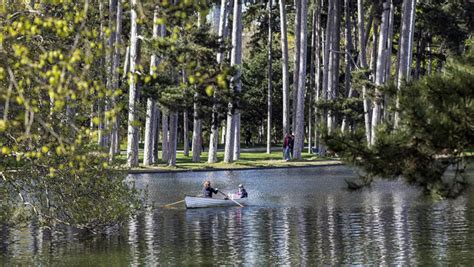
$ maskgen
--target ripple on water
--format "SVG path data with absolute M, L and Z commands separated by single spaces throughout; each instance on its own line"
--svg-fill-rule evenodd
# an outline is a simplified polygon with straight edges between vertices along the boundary
M 419 191 L 398 181 L 379 181 L 369 188 L 354 192 L 346 190 L 344 179 L 351 179 L 356 176 L 351 169 L 343 166 L 333 167 L 248 171 L 175 173 L 167 174 L 147 174 L 130 176 L 139 188 L 147 188 L 150 199 L 157 206 L 181 200 L 185 194 L 199 195 L 203 180 L 210 180 L 214 186 L 225 192 L 235 192 L 239 183 L 245 184 L 250 196 L 245 208 L 232 207 L 226 208 L 186 210 L 183 206 L 172 209 L 157 208 L 131 218 L 126 228 L 122 231 L 91 239 L 78 240 L 78 236 L 67 231 L 61 231 L 48 234 L 30 226 L 23 229 L 3 229 L 1 248 L 0 265 L 158 265 L 338 265 L 343 264 L 366 265 L 418 265 L 453 264 L 470 265 L 474 263 L 474 191 L 469 191 L 459 199 L 434 202 L 425 199 Z

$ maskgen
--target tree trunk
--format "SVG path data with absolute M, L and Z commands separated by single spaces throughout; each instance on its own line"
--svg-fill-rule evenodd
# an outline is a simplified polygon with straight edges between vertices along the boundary
M 427 48 L 428 54 L 428 58 L 427 75 L 430 76 L 431 76 L 432 72 L 432 58 L 431 43 L 428 43 Z
M 340 31 L 340 0 L 331 1 L 334 6 L 334 15 L 329 19 L 333 20 L 333 29 L 331 33 L 332 37 L 331 37 L 329 58 L 328 87 L 328 99 L 332 100 L 336 99 L 338 93 L 339 77 L 339 69 Z M 336 122 L 331 110 L 329 110 L 327 120 L 328 134 L 332 134 L 331 133 L 335 127 Z
M 352 94 L 353 92 L 351 84 L 352 59 L 352 52 L 353 48 L 352 37 L 351 9 L 350 0 L 344 0 L 345 14 L 345 37 L 346 41 L 345 54 L 345 81 L 344 85 L 345 89 L 345 94 L 348 98 L 352 98 Z M 341 132 L 345 132 L 347 125 L 347 118 L 348 117 L 344 116 L 341 128 Z
M 224 121 L 223 122 L 221 133 L 222 133 L 221 138 L 221 144 L 224 145 L 225 145 L 226 135 L 226 123 L 228 122 Z
M 162 158 L 163 162 L 168 162 L 169 156 L 169 116 L 163 112 L 162 113 Z
M 311 153 L 312 137 L 312 111 L 313 99 L 312 95 L 315 87 L 315 57 L 316 35 L 316 8 L 312 11 L 311 28 L 311 39 L 310 52 L 309 50 L 310 56 L 310 60 L 309 89 L 307 93 L 308 109 L 308 136 L 307 134 L 308 142 L 308 153 Z
M 351 13 L 351 26 L 352 24 L 351 30 L 352 32 L 353 52 L 357 54 L 358 57 L 358 53 L 356 52 L 359 47 L 358 40 L 359 40 L 358 33 L 358 18 L 356 10 L 357 10 L 357 3 L 353 3 L 355 2 L 352 0 L 351 0 L 350 5 Z M 356 64 L 352 67 L 354 67 L 358 66 L 358 62 L 352 62 Z M 352 55 L 353 59 L 356 59 L 354 55 L 355 54 Z
M 368 69 L 367 57 L 366 52 L 366 35 L 364 27 L 364 11 L 363 0 L 357 0 L 358 16 L 358 28 L 359 34 L 358 32 L 359 44 L 359 62 L 362 69 Z M 366 86 L 362 86 L 362 95 L 364 111 L 364 116 L 365 128 L 367 144 L 370 144 L 371 136 L 371 131 L 370 122 L 371 124 L 369 109 L 370 111 L 370 104 Z
M 294 159 L 301 159 L 302 148 L 304 144 L 304 99 L 306 80 L 306 66 L 307 44 L 307 0 L 301 0 L 301 30 L 297 36 L 300 40 L 300 53 L 299 64 L 300 62 L 299 71 L 298 81 L 297 100 L 298 105 L 297 107 L 295 136 L 294 149 Z
M 238 14 L 234 13 L 233 19 L 237 20 L 238 31 L 238 35 L 236 36 L 237 52 L 235 65 L 239 65 L 238 76 L 237 82 L 236 91 L 240 93 L 241 91 L 241 74 L 240 67 L 242 63 L 242 34 L 243 30 L 242 15 L 242 0 L 235 0 L 234 4 L 239 6 L 236 10 Z M 235 110 L 234 121 L 234 150 L 233 161 L 240 159 L 240 140 L 241 116 L 239 106 L 237 105 Z
M 240 112 L 236 107 L 236 112 L 234 115 L 234 147 L 233 152 L 234 150 L 233 157 L 234 162 L 240 158 L 240 134 L 241 120 L 241 116 Z
M 212 10 L 212 18 L 211 27 L 212 33 L 217 34 L 218 34 L 220 18 L 223 10 L 222 5 L 219 5 L 216 3 Z M 225 4 L 225 0 L 224 0 L 220 2 L 222 3 L 223 1 Z M 225 6 L 224 7 L 225 9 Z
M 294 57 L 295 61 L 294 64 L 293 83 L 292 102 L 292 129 L 295 130 L 296 126 L 296 117 L 298 103 L 297 105 L 298 84 L 299 80 L 298 76 L 299 74 L 299 69 L 300 63 L 299 63 L 301 48 L 301 40 L 296 37 L 301 31 L 301 0 L 295 0 L 295 53 Z
M 199 119 L 198 115 L 198 111 L 199 107 L 197 101 L 198 94 L 196 92 L 195 97 L 194 104 L 193 121 L 193 125 L 192 146 L 192 161 L 195 162 L 199 162 L 200 158 L 202 143 L 201 137 L 202 123 L 201 119 Z
M 374 3 L 371 4 L 371 8 L 369 11 L 369 18 L 365 27 L 365 32 L 363 37 L 364 43 L 364 54 L 368 54 L 365 52 L 367 51 L 367 47 L 369 44 L 369 40 L 371 29 L 373 28 L 374 24 Z M 361 2 L 362 8 L 363 11 L 363 5 Z M 364 16 L 362 16 L 362 19 L 364 19 Z M 359 7 L 358 8 L 359 10 Z
M 224 162 L 229 163 L 236 159 L 235 156 L 240 154 L 240 115 L 232 100 L 228 105 L 227 128 L 224 158 Z M 240 65 L 241 63 L 241 54 L 242 32 L 242 0 L 234 0 L 232 36 L 231 65 L 231 66 Z M 241 86 L 240 75 L 240 69 L 238 69 L 232 80 L 233 91 L 240 92 Z
M 147 166 L 151 164 L 152 164 L 153 156 L 153 152 L 154 134 L 153 130 L 154 126 L 153 125 L 155 120 L 156 120 L 155 116 L 156 112 L 155 107 L 156 109 L 156 104 L 154 100 L 152 98 L 148 98 L 147 100 L 146 113 L 145 134 L 144 147 L 144 152 L 143 165 Z
M 170 120 L 169 124 L 170 128 L 169 135 L 169 149 L 168 166 L 176 166 L 176 160 L 177 142 L 177 138 L 178 118 L 178 113 L 175 111 L 171 112 L 170 113 Z
M 308 154 L 311 154 L 312 152 L 312 118 L 313 118 L 311 105 L 313 104 L 311 103 L 308 109 L 308 128 L 307 135 L 308 151 L 307 149 Z M 312 102 L 313 98 L 310 93 L 309 95 L 308 93 L 308 101 L 311 102 Z M 313 90 L 311 87 L 310 90 Z M 304 147 L 303 148 L 304 150 Z
M 364 11 L 363 0 L 357 0 L 358 2 L 358 24 L 359 34 L 358 33 L 359 40 L 359 57 L 362 69 L 363 68 L 367 68 L 368 66 L 367 62 L 366 49 L 365 35 L 364 22 Z
M 110 30 L 110 34 L 106 46 L 106 63 L 107 77 L 106 86 L 107 90 L 114 91 L 115 87 L 114 80 L 114 72 L 113 68 L 114 60 L 114 56 L 115 49 L 114 49 L 116 37 L 116 32 L 117 28 L 115 27 L 116 21 L 118 0 L 109 0 L 109 16 L 108 27 Z M 110 133 L 104 134 L 101 139 L 101 145 L 104 146 L 110 145 L 111 138 Z M 112 106 L 112 97 L 105 99 L 105 111 L 109 113 L 113 107 Z M 105 127 L 107 130 L 111 129 L 114 122 L 104 116 L 105 123 Z
M 199 110 L 201 109 L 200 104 L 198 101 L 199 97 L 199 93 L 197 90 L 194 95 L 193 116 L 193 125 L 192 148 L 192 155 L 193 153 L 192 161 L 195 162 L 200 162 L 201 149 L 203 144 L 202 135 L 202 121 L 200 117 L 199 119 Z M 201 28 L 202 22 L 201 23 L 202 18 L 202 14 L 200 11 L 198 14 L 198 28 Z
M 417 56 L 416 61 L 415 76 L 414 74 L 415 79 L 419 79 L 421 74 L 421 62 L 424 61 L 424 55 L 426 47 L 426 41 L 425 34 L 421 33 L 420 32 L 419 36 L 417 48 Z
M 224 162 L 227 163 L 231 163 L 233 160 L 234 139 L 234 127 L 233 122 L 234 124 L 233 114 L 233 110 L 234 106 L 232 102 L 228 104 L 228 108 L 226 131 L 225 138 L 226 140 L 225 145 L 224 158 Z
M 393 40 L 393 36 L 394 16 L 394 6 L 392 1 L 390 1 L 390 10 L 389 17 L 388 34 L 387 45 L 386 58 L 386 62 L 385 77 L 384 82 L 386 83 L 390 81 L 391 68 L 392 60 Z
M 323 74 L 322 93 L 322 97 L 324 102 L 328 101 L 329 70 L 330 52 L 330 45 L 332 38 L 333 24 L 334 20 L 332 19 L 327 19 L 326 28 L 324 33 L 325 37 L 324 45 L 323 50 Z M 328 119 L 327 121 L 328 115 L 328 109 L 325 107 L 321 115 L 321 120 L 323 125 L 327 125 Z M 334 15 L 334 5 L 328 0 L 328 13 L 327 17 L 332 18 Z M 324 156 L 326 151 L 325 147 L 322 143 L 319 149 L 322 156 Z
M 415 0 L 403 0 L 402 17 L 402 21 L 400 37 L 398 62 L 397 77 L 397 85 L 398 91 L 404 83 L 409 80 L 411 62 L 410 59 L 410 51 L 411 47 L 410 43 L 412 40 L 411 33 L 412 27 L 411 23 L 414 22 L 414 12 L 412 12 L 412 8 L 414 8 L 415 4 Z M 394 117 L 394 121 L 395 127 L 398 127 L 399 121 L 400 120 L 398 111 L 399 105 L 399 101 L 397 97 L 396 104 L 396 109 Z
M 106 42 L 105 37 L 105 29 L 104 22 L 105 18 L 104 11 L 104 5 L 103 1 L 99 1 L 99 19 L 100 23 L 99 28 L 99 41 L 103 46 L 107 47 L 105 50 L 105 56 L 100 58 L 100 63 L 102 66 L 106 66 L 106 72 L 105 77 L 101 74 L 97 75 L 101 78 L 100 79 L 104 81 L 108 90 L 110 85 L 109 79 L 110 75 L 109 66 L 108 42 Z M 96 116 L 99 120 L 97 132 L 98 134 L 98 145 L 104 147 L 106 146 L 105 141 L 105 121 L 106 101 L 103 97 L 97 100 L 97 116 Z M 54 104 L 54 100 L 50 103 Z
M 384 84 L 385 73 L 384 72 L 386 68 L 386 62 L 385 60 L 386 56 L 387 42 L 388 38 L 389 22 L 390 5 L 386 0 L 383 4 L 383 10 L 380 29 L 377 55 L 378 55 L 376 63 L 375 89 L 375 93 L 373 101 L 372 126 L 371 145 L 375 144 L 376 136 L 376 128 L 380 122 L 381 104 L 383 96 L 379 88 Z
M 394 8 L 393 1 L 391 0 L 389 2 L 390 6 L 389 19 L 388 27 L 387 48 L 385 54 L 385 69 L 384 74 L 385 72 L 384 83 L 386 84 L 390 81 L 391 77 L 392 54 L 393 46 L 393 36 L 394 14 Z M 384 94 L 384 103 L 382 112 L 383 120 L 387 120 L 389 115 L 388 111 L 387 106 L 389 102 L 389 98 L 388 94 Z
M 290 113 L 289 102 L 289 78 L 288 63 L 289 59 L 288 54 L 287 24 L 286 23 L 286 13 L 285 0 L 280 0 L 280 24 L 281 32 L 280 36 L 281 38 L 282 60 L 282 76 L 283 112 L 283 136 L 289 132 L 290 124 L 289 117 Z
M 379 18 L 374 18 L 373 27 L 373 31 L 372 36 L 373 38 L 371 55 L 370 66 L 373 74 L 372 81 L 375 82 L 376 76 L 376 68 L 378 54 L 377 56 L 378 47 L 377 45 L 378 43 L 380 20 Z
M 183 113 L 183 153 L 185 157 L 188 157 L 189 155 L 189 147 L 188 134 L 189 130 L 188 117 L 188 111 L 185 110 Z
M 227 31 L 228 26 L 229 8 L 229 3 L 228 5 L 229 0 L 221 0 L 220 12 L 219 23 L 217 26 L 217 32 L 220 42 L 224 42 L 227 38 L 228 34 L 228 29 Z M 217 55 L 217 62 L 219 63 L 223 62 L 224 58 L 224 53 L 222 52 L 218 52 Z
M 217 111 L 217 105 L 215 102 L 212 109 L 213 111 L 212 115 L 210 140 L 208 158 L 208 163 L 213 163 L 217 162 L 217 154 L 219 130 L 219 123 Z M 227 0 L 221 0 L 220 15 L 218 27 L 218 35 L 221 42 L 224 42 L 225 38 L 227 15 L 228 11 L 227 10 L 228 5 L 227 4 Z M 217 62 L 220 63 L 224 60 L 224 53 L 220 51 L 217 55 Z M 214 102 L 215 100 L 215 92 L 214 94 Z
M 114 91 L 119 89 L 119 75 L 120 57 L 122 22 L 122 13 L 121 0 L 117 0 L 115 13 L 116 11 L 115 35 L 113 51 L 112 74 L 112 86 Z M 120 153 L 119 142 L 119 116 L 117 111 L 116 113 L 116 100 L 114 94 L 112 94 L 110 107 L 113 113 L 111 124 L 110 144 L 109 153 L 110 160 L 114 159 L 115 154 Z
M 271 142 L 272 108 L 272 78 L 273 80 L 272 73 L 272 17 L 272 0 L 270 0 L 268 5 L 269 10 L 268 11 L 268 25 L 269 29 L 268 34 L 268 80 L 267 103 L 267 146 L 266 153 L 271 155 Z
M 147 102 L 145 130 L 144 154 L 143 165 L 147 166 L 153 163 L 153 152 L 154 144 L 156 141 L 156 120 L 157 122 L 156 113 L 156 100 L 148 97 Z M 152 38 L 156 39 L 158 36 L 159 25 L 157 21 L 158 19 L 158 9 L 156 6 L 155 9 L 153 19 L 153 33 Z M 152 77 L 155 73 L 157 65 L 157 59 L 155 54 L 152 54 L 150 61 L 150 74 Z
M 413 59 L 413 53 L 415 26 L 416 6 L 416 0 L 412 0 L 414 1 L 411 1 L 410 16 L 410 32 L 408 44 L 408 60 L 407 73 L 407 77 L 406 75 L 408 82 L 411 78 L 411 66 Z
M 156 103 L 155 113 L 156 123 L 155 134 L 154 132 L 155 137 L 155 141 L 153 147 L 153 156 L 152 161 L 153 163 L 157 163 L 159 160 L 159 152 L 160 132 L 160 123 L 161 113 L 157 104 Z
M 127 165 L 130 167 L 134 167 L 138 166 L 139 154 L 138 155 L 139 133 L 139 129 L 136 125 L 138 120 L 137 105 L 139 102 L 139 94 L 138 79 L 136 71 L 140 58 L 140 44 L 138 39 L 139 31 L 139 27 L 137 24 L 137 14 L 136 10 L 137 0 L 131 0 L 131 21 L 130 44 L 130 76 L 129 103 L 128 128 L 127 151 Z
M 358 16 L 358 23 L 359 53 L 359 62 L 362 69 L 368 69 L 367 57 L 366 52 L 366 35 L 364 27 L 364 11 L 363 0 L 357 0 Z M 367 144 L 370 144 L 371 136 L 371 131 L 370 122 L 371 124 L 369 109 L 370 111 L 370 104 L 367 92 L 366 86 L 362 86 L 362 95 L 364 111 L 364 116 L 365 128 Z
M 323 74 L 323 82 L 322 87 L 324 100 L 328 100 L 328 96 L 329 74 L 330 49 L 331 45 L 330 44 L 332 39 L 333 25 L 334 20 L 332 19 L 327 19 L 327 21 L 325 33 L 324 52 L 323 57 L 323 67 L 324 65 Z M 334 6 L 330 1 L 328 4 L 328 18 L 332 18 L 334 15 Z
M 316 20 L 315 31 L 316 29 L 315 36 L 316 40 L 314 49 L 315 51 L 315 103 L 319 103 L 320 99 L 321 81 L 321 45 L 324 41 L 321 34 L 321 1 L 316 2 Z M 314 126 L 314 147 L 319 148 L 319 144 L 318 113 L 319 112 L 317 107 L 315 104 L 314 113 L 314 119 L 315 117 Z

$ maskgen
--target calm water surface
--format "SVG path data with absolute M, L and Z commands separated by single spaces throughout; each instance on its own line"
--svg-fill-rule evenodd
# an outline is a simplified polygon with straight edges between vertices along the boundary
M 109 266 L 130 265 L 219 265 L 226 264 L 249 265 L 286 265 L 391 264 L 416 265 L 451 264 L 474 265 L 474 190 L 470 189 L 467 193 L 456 199 L 435 202 L 427 199 L 416 189 L 397 181 L 380 181 L 370 188 L 355 192 L 346 191 L 344 179 L 353 179 L 356 173 L 344 166 L 312 168 L 158 174 L 131 175 L 138 188 L 147 188 L 149 200 L 157 207 L 130 220 L 127 226 L 120 231 L 88 239 L 70 230 L 50 232 L 31 225 L 22 229 L 2 228 L 0 234 L 0 265 L 56 265 L 60 266 L 99 265 Z M 170 209 L 158 208 L 162 205 L 181 200 L 185 194 L 194 195 L 199 194 L 203 180 L 210 180 L 214 186 L 225 192 L 235 192 L 239 183 L 245 184 L 250 196 L 245 208 L 238 207 L 186 210 L 182 204 Z

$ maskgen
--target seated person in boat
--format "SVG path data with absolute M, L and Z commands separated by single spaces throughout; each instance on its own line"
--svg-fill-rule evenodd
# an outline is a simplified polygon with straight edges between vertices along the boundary
M 212 188 L 211 185 L 210 181 L 205 181 L 203 191 L 203 196 L 206 198 L 212 198 L 213 193 L 216 194 L 218 193 L 218 188 Z
M 247 198 L 248 196 L 248 194 L 246 190 L 241 183 L 240 185 L 239 183 L 239 190 L 237 194 L 239 196 L 241 197 L 239 198 Z

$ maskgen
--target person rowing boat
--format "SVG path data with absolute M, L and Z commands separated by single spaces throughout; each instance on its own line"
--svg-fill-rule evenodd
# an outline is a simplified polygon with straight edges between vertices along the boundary
M 217 187 L 215 189 L 211 187 L 211 182 L 209 181 L 205 181 L 204 183 L 204 187 L 202 191 L 204 197 L 207 198 L 212 198 L 213 196 L 213 194 L 217 194 L 219 192 Z
M 240 198 L 235 199 L 227 194 L 221 191 L 217 188 L 212 188 L 210 181 L 205 181 L 203 185 L 204 186 L 202 190 L 203 195 L 199 197 L 191 196 L 185 196 L 185 204 L 186 208 L 201 208 L 221 206 L 231 206 L 236 204 L 241 207 L 245 207 L 241 204 L 246 201 L 248 195 L 246 191 L 243 187 L 243 185 L 239 185 L 239 194 L 238 194 Z M 218 193 L 224 194 L 224 199 L 217 198 L 213 198 L 213 194 L 217 194 Z
M 236 195 L 240 198 L 234 198 L 235 194 L 231 194 L 231 196 L 221 191 L 217 188 L 211 188 L 211 181 L 205 181 L 203 185 L 202 195 L 198 196 L 192 196 L 186 195 L 185 199 L 162 206 L 165 207 L 169 207 L 180 203 L 185 202 L 186 208 L 201 208 L 223 206 L 232 206 L 236 204 L 241 207 L 245 207 L 241 204 L 247 201 L 248 194 L 242 184 L 239 185 L 239 190 Z M 213 198 L 213 194 L 218 194 L 216 193 L 221 193 L 225 198 Z

